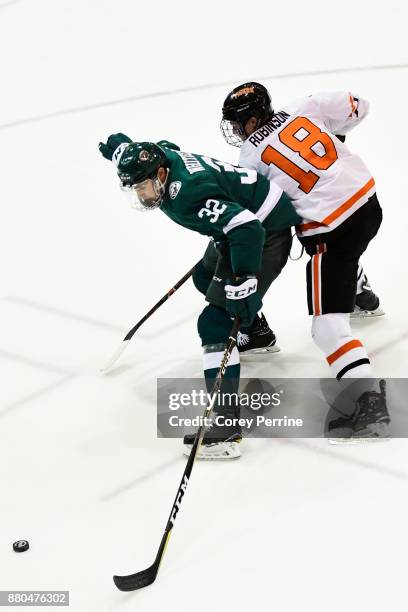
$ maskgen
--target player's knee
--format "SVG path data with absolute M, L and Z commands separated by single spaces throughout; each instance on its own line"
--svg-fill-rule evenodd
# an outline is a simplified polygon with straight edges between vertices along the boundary
M 328 353 L 332 351 L 333 346 L 339 343 L 344 339 L 349 337 L 352 335 L 348 313 L 330 313 L 313 317 L 311 331 L 313 340 L 316 344 L 323 352 Z
M 229 336 L 231 325 L 231 319 L 225 310 L 210 304 L 204 308 L 197 321 L 197 329 L 202 342 L 202 346 L 206 346 L 212 344 L 226 343 Z
M 201 259 L 194 268 L 192 276 L 193 282 L 198 291 L 205 295 L 210 284 L 212 279 L 213 273 L 207 269 L 204 265 Z

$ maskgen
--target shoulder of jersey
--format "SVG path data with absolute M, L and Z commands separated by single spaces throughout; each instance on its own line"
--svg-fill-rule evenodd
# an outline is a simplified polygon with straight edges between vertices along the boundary
M 283 107 L 282 110 L 286 112 L 291 115 L 295 114 L 297 112 L 303 108 L 306 108 L 315 104 L 315 101 L 312 95 L 307 96 L 295 99 Z
M 197 155 L 193 153 L 180 151 L 172 151 L 172 156 L 176 161 L 176 167 L 173 166 L 170 176 L 170 182 L 168 188 L 168 194 L 170 201 L 173 201 L 180 206 L 184 205 L 189 207 L 193 201 L 197 201 L 201 199 L 203 190 L 208 191 L 210 181 L 209 170 L 203 166 Z

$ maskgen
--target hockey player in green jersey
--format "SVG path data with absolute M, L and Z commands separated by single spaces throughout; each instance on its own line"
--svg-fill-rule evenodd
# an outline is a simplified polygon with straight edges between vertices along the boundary
M 282 258 L 282 249 L 277 248 L 280 239 L 284 241 L 290 240 L 290 227 L 298 223 L 299 219 L 290 201 L 280 188 L 252 170 L 238 167 L 201 155 L 183 152 L 175 145 L 162 140 L 157 144 L 149 142 L 133 142 L 123 134 L 114 134 L 104 143 L 98 144 L 102 155 L 116 165 L 122 189 L 128 193 L 134 206 L 142 210 L 151 210 L 158 208 L 171 219 L 184 227 L 212 238 L 219 254 L 215 274 L 208 274 L 204 258 L 196 268 L 193 277 L 195 285 L 206 296 L 207 304 L 198 318 L 197 326 L 204 353 L 203 360 L 205 380 L 209 389 L 219 368 L 231 325 L 231 319 L 237 315 L 241 318 L 243 333 L 250 328 L 261 308 L 263 296 L 286 262 L 287 255 Z M 205 435 L 198 458 L 239 458 L 240 427 L 214 426 Z M 229 362 L 221 392 L 237 393 L 240 372 L 239 353 L 235 347 Z M 223 416 L 237 420 L 239 413 L 239 406 L 222 407 Z M 185 436 L 185 454 L 191 449 L 193 437 Z

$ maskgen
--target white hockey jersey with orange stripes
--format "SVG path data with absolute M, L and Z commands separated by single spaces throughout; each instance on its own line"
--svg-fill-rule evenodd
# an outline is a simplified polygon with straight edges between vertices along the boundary
M 252 134 L 242 145 L 239 165 L 256 170 L 278 184 L 291 199 L 296 210 L 304 221 L 297 229 L 300 235 L 305 236 L 333 230 L 365 203 L 375 191 L 374 179 L 360 157 L 351 152 L 335 135 L 344 135 L 362 120 L 368 113 L 369 103 L 358 96 L 348 92 L 331 92 L 317 94 L 293 102 L 274 115 L 269 122 Z

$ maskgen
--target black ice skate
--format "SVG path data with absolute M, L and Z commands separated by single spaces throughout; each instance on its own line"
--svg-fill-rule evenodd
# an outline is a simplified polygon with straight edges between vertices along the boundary
M 351 318 L 366 318 L 376 316 L 381 316 L 385 314 L 384 310 L 380 306 L 380 301 L 377 295 L 373 292 L 366 276 L 364 275 L 363 289 L 362 292 L 356 295 L 356 302 L 354 310 L 351 314 Z
M 248 333 L 238 332 L 237 344 L 238 350 L 241 355 L 261 353 L 272 353 L 280 351 L 280 349 L 276 344 L 276 337 L 274 333 L 270 328 L 265 317 L 262 313 L 261 317 L 257 316 Z
M 387 409 L 385 389 L 386 385 L 385 380 L 380 380 L 380 392 L 370 391 L 363 393 L 356 403 L 356 409 L 354 413 L 351 417 L 341 417 L 330 422 L 329 427 L 329 438 L 332 443 L 355 443 L 361 441 L 370 441 L 385 440 L 389 438 L 389 431 L 390 417 Z

